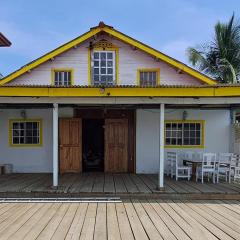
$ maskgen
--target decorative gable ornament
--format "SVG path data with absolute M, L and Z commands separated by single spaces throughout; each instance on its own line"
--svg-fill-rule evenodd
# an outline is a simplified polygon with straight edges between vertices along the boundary
M 100 40 L 94 44 L 93 43 L 93 48 L 101 49 L 105 50 L 103 49 L 115 48 L 117 47 L 110 42 L 104 39 L 102 39 Z

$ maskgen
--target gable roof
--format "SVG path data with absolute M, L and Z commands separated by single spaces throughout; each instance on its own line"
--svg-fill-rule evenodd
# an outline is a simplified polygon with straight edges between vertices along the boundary
M 0 47 L 7 47 L 11 46 L 11 42 L 0 32 Z
M 115 37 L 116 38 L 145 52 L 161 60 L 192 76 L 207 84 L 212 85 L 216 84 L 216 81 L 209 77 L 192 68 L 177 60 L 173 58 L 168 56 L 157 50 L 120 32 L 114 29 L 113 27 L 106 25 L 101 21 L 98 26 L 92 27 L 89 31 L 78 37 L 55 49 L 35 60 L 29 63 L 21 68 L 1 79 L 0 86 L 11 81 L 27 72 L 45 62 L 64 52 L 85 41 L 97 34 L 101 32 L 104 32 Z

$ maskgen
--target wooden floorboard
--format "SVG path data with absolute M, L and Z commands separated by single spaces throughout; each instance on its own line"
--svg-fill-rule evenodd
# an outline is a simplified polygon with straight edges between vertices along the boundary
M 21 196 L 21 192 L 25 197 L 32 194 L 37 196 L 43 194 L 63 194 L 67 197 L 76 194 L 88 194 L 88 196 L 98 194 L 98 196 L 112 194 L 112 195 L 129 196 L 140 195 L 149 197 L 152 193 L 155 196 L 172 196 L 176 199 L 178 195 L 181 198 L 192 198 L 196 199 L 200 198 L 219 199 L 235 199 L 240 200 L 240 184 L 234 183 L 229 184 L 224 182 L 214 184 L 209 182 L 204 183 L 182 180 L 177 181 L 168 177 L 165 177 L 164 182 L 164 191 L 160 192 L 157 191 L 158 176 L 151 174 L 137 174 L 117 173 L 113 174 L 109 173 L 93 173 L 71 174 L 64 174 L 59 176 L 59 184 L 58 188 L 52 188 L 52 174 L 38 173 L 40 174 L 22 174 L 0 175 L 0 194 L 2 197 L 7 196 Z
M 239 212 L 235 210 L 234 206 L 240 207 L 239 201 L 191 200 L 186 200 L 182 201 L 178 200 L 144 199 L 139 200 L 135 199 L 126 199 L 122 202 L 104 203 L 97 202 L 93 203 L 59 203 L 55 202 L 49 203 L 0 203 L 0 240 L 28 239 L 29 240 L 42 239 L 46 240 L 55 239 L 59 240 L 82 239 L 107 240 L 112 239 L 145 240 L 154 239 L 159 240 L 163 239 L 172 240 L 194 240 L 239 239 L 240 233 L 240 216 Z

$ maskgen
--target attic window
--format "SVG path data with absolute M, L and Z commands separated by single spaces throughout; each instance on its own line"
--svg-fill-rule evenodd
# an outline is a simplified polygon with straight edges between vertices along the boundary
M 158 69 L 138 69 L 138 81 L 140 86 L 155 86 L 159 84 L 159 80 L 160 70 Z
M 65 69 L 67 70 L 61 69 L 54 69 L 53 72 L 53 78 L 52 82 L 54 86 L 71 86 L 73 81 L 72 82 L 73 78 L 72 80 L 73 77 L 72 70 Z
M 115 82 L 115 51 L 94 51 L 93 56 L 93 69 L 92 80 L 94 85 L 113 85 Z

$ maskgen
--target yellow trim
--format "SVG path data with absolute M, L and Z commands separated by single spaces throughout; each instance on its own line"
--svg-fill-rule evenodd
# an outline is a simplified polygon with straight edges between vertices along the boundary
M 114 84 L 118 85 L 119 83 L 119 49 L 118 47 L 115 47 L 111 48 L 94 48 L 92 49 L 88 48 L 88 85 L 90 86 L 92 85 L 91 66 L 91 51 L 114 51 L 115 53 L 115 79 L 116 77 L 115 81 L 116 83 Z
M 156 57 L 165 62 L 187 73 L 192 76 L 197 78 L 202 81 L 210 85 L 214 85 L 218 83 L 217 82 L 209 77 L 186 65 L 152 48 L 128 36 L 114 29 L 106 27 L 102 30 L 121 40 L 151 55 Z
M 55 77 L 54 73 L 57 72 L 61 72 L 59 71 L 64 72 L 62 71 L 66 72 L 70 72 L 71 74 L 71 86 L 75 85 L 74 84 L 74 69 L 70 68 L 52 68 L 51 71 L 51 85 L 54 86 L 55 86 L 55 84 L 54 77 Z
M 165 148 L 204 148 L 205 134 L 205 120 L 165 120 L 164 131 L 164 144 L 166 139 L 165 132 L 165 127 L 166 123 L 200 123 L 201 125 L 201 130 L 202 128 L 201 135 L 201 144 L 199 145 L 166 145 L 165 143 Z
M 91 51 L 89 47 L 88 50 L 88 85 L 91 86 Z
M 99 87 L 54 87 L 32 87 L 26 86 L 22 87 L 18 86 L 10 87 L 6 87 L 2 86 L 0 89 L 0 97 L 11 97 L 15 96 L 30 97 L 240 97 L 240 87 L 205 87 L 201 88 L 195 87 L 158 87 L 154 88 L 150 87 L 116 87 L 118 88 L 110 87 L 105 87 L 103 92 Z
M 9 119 L 9 146 L 12 147 L 41 147 L 42 145 L 42 137 L 43 139 L 42 130 L 42 119 Z M 12 139 L 12 127 L 14 122 L 38 122 L 39 124 L 39 143 L 37 144 L 13 144 Z
M 160 68 L 138 68 L 137 71 L 137 85 L 140 86 L 140 72 L 156 72 L 157 76 L 157 85 L 160 85 Z
M 0 85 L 7 83 L 14 79 L 31 70 L 43 63 L 70 49 L 75 46 L 87 40 L 100 32 L 105 32 L 117 38 L 122 41 L 139 49 L 165 62 L 183 71 L 207 84 L 212 85 L 216 84 L 216 81 L 199 72 L 172 58 L 146 45 L 108 26 L 100 26 L 94 28 L 77 38 L 46 54 L 32 62 L 29 63 L 23 67 L 7 76 L 0 81 Z

